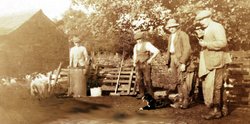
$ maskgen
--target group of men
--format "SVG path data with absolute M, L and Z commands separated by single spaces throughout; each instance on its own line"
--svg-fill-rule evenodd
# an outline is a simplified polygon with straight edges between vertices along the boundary
M 212 13 L 208 10 L 201 10 L 196 16 L 195 20 L 202 25 L 203 29 L 199 34 L 203 36 L 199 40 L 199 44 L 202 48 L 200 55 L 199 70 L 198 74 L 201 79 L 204 79 L 202 85 L 203 92 L 205 104 L 211 109 L 209 112 L 202 115 L 202 118 L 207 119 L 214 119 L 221 118 L 223 115 L 222 108 L 227 106 L 224 106 L 222 100 L 223 80 L 224 66 L 230 62 L 230 57 L 226 50 L 227 43 L 225 30 L 223 26 L 216 22 L 211 19 Z M 168 40 L 167 55 L 167 64 L 170 65 L 169 72 L 176 76 L 177 81 L 178 85 L 178 94 L 180 98 L 176 104 L 180 108 L 188 109 L 190 100 L 189 95 L 192 86 L 192 76 L 190 72 L 189 74 L 188 68 L 190 64 L 190 58 L 192 52 L 188 34 L 180 29 L 180 24 L 174 19 L 169 19 L 165 27 L 171 34 Z M 134 47 L 133 52 L 133 64 L 136 70 L 136 83 L 139 88 L 139 93 L 136 98 L 142 98 L 146 94 L 154 95 L 153 93 L 151 78 L 151 62 L 157 55 L 160 51 L 151 43 L 147 39 L 147 33 L 141 31 L 134 34 L 134 38 L 137 42 Z M 69 95 L 73 94 L 75 98 L 76 97 L 86 96 L 86 86 L 86 81 L 85 77 L 81 77 L 82 75 L 86 75 L 86 69 L 84 69 L 84 66 L 87 61 L 87 56 L 88 56 L 86 48 L 82 46 L 79 46 L 80 38 L 73 38 L 72 41 L 74 42 L 75 46 L 71 48 L 70 53 L 70 62 L 69 66 L 74 69 L 70 69 L 70 73 L 77 75 L 70 77 L 71 82 L 75 82 L 70 84 Z M 84 79 L 84 84 L 81 80 Z
M 227 52 L 227 42 L 226 35 L 224 27 L 220 24 L 212 20 L 212 12 L 208 10 L 203 10 L 198 12 L 195 19 L 196 22 L 201 24 L 204 30 L 197 30 L 197 33 L 199 33 L 199 45 L 203 48 L 200 52 L 200 56 L 199 69 L 198 74 L 199 78 L 203 79 L 202 86 L 205 104 L 210 108 L 209 112 L 205 113 L 201 118 L 208 119 L 218 119 L 227 114 L 228 113 L 221 110 L 228 110 L 226 105 L 222 102 L 223 88 L 223 77 L 225 69 L 225 65 L 231 62 L 231 58 Z M 167 55 L 167 64 L 170 65 L 169 70 L 171 73 L 177 77 L 177 87 L 179 98 L 178 102 L 176 102 L 174 106 L 176 107 L 185 109 L 189 107 L 190 101 L 189 94 L 191 90 L 192 84 L 192 73 L 189 72 L 188 68 L 190 64 L 190 58 L 192 52 L 189 37 L 185 32 L 180 29 L 180 26 L 175 19 L 169 19 L 165 27 L 171 34 L 170 35 L 168 40 Z M 145 94 L 149 94 L 153 96 L 152 84 L 150 75 L 151 73 L 151 65 L 152 60 L 156 57 L 159 51 L 156 47 L 146 40 L 147 33 L 143 32 L 137 32 L 134 37 L 137 42 L 134 48 L 133 63 L 136 68 L 136 82 L 139 86 L 139 93 L 136 98 L 142 98 Z

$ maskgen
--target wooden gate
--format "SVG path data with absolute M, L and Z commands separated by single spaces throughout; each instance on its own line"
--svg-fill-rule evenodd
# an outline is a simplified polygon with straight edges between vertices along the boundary
M 111 93 L 113 93 L 117 95 L 135 95 L 136 93 L 135 76 L 135 74 L 134 67 L 130 66 L 117 67 L 111 66 L 102 66 L 102 71 L 101 71 L 99 76 L 100 76 L 102 80 L 100 81 L 101 85 L 103 91 L 107 91 Z

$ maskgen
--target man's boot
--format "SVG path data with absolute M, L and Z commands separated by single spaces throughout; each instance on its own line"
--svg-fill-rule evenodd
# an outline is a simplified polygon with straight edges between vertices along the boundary
M 170 104 L 171 107 L 176 108 L 181 108 L 182 106 L 183 98 L 179 97 L 176 101 L 175 100 L 173 104 Z
M 184 98 L 184 100 L 182 102 L 181 108 L 183 109 L 187 109 L 189 106 L 189 100 L 186 98 Z
M 139 94 L 137 94 L 136 99 L 141 99 L 144 95 L 144 91 L 145 93 L 144 87 L 140 86 L 139 87 Z
M 154 93 L 152 89 L 153 88 L 147 87 L 147 93 L 151 95 L 153 97 L 154 97 Z
M 222 117 L 222 114 L 219 107 L 218 106 L 214 106 L 212 111 L 211 111 L 207 114 L 200 116 L 204 119 L 209 120 L 214 119 L 218 119 Z

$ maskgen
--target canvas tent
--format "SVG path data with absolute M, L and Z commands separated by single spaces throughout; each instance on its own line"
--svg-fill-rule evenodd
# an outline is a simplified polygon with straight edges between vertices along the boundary
M 60 62 L 64 62 L 66 65 L 68 60 L 69 47 L 66 35 L 60 30 L 56 27 L 55 23 L 48 18 L 40 9 L 39 11 L 31 13 L 26 13 L 22 14 L 3 17 L 0 17 L 0 75 L 11 75 L 24 74 L 36 72 L 45 72 L 57 68 Z

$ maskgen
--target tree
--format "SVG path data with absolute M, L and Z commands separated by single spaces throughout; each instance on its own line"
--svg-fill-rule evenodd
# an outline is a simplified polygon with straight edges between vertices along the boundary
M 98 1 L 94 0 L 72 0 L 73 2 L 71 9 L 66 13 L 63 19 L 63 25 L 61 26 L 68 35 L 77 35 L 81 36 L 89 48 L 94 51 L 106 51 L 122 53 L 125 50 L 127 54 L 132 54 L 132 49 L 135 42 L 133 38 L 134 33 L 139 29 L 149 31 L 150 33 L 152 43 L 162 50 L 166 50 L 166 39 L 168 34 L 164 27 L 169 18 L 176 18 L 181 25 L 181 28 L 191 36 L 191 43 L 196 52 L 198 47 L 197 40 L 193 35 L 194 19 L 197 11 L 203 9 L 209 9 L 213 11 L 213 19 L 223 24 L 226 28 L 229 45 L 230 50 L 249 50 L 249 35 L 248 31 L 250 26 L 246 23 L 250 15 L 249 5 L 249 1 L 245 0 L 170 0 L 169 1 L 163 0 L 102 0 Z M 86 8 L 84 10 L 93 9 L 92 14 L 87 13 L 80 10 L 75 10 L 74 7 Z
M 95 43 L 93 50 L 98 51 L 102 50 L 121 53 L 123 49 L 129 53 L 131 53 L 132 46 L 135 44 L 133 37 L 134 31 L 139 28 L 146 30 L 152 30 L 156 29 L 159 25 L 163 25 L 169 17 L 170 10 L 162 6 L 161 0 L 128 0 L 124 1 L 118 0 L 104 0 L 100 1 L 90 0 L 73 0 L 73 4 L 71 9 L 65 14 L 61 28 L 63 28 L 66 33 L 70 35 L 77 35 L 81 36 L 84 40 L 86 44 L 92 44 L 88 46 L 93 46 Z M 95 12 L 88 16 L 87 14 L 83 12 L 78 10 L 73 10 L 74 6 L 81 6 L 86 8 L 90 7 L 95 8 Z
M 193 36 L 192 26 L 194 21 L 195 13 L 199 10 L 203 9 L 207 9 L 212 10 L 213 14 L 212 18 L 217 21 L 219 22 L 225 27 L 227 35 L 228 43 L 229 50 L 250 50 L 249 43 L 250 42 L 246 40 L 250 38 L 250 37 L 248 32 L 250 27 L 247 23 L 247 20 L 250 16 L 250 2 L 246 0 L 189 0 L 188 2 L 181 5 L 173 11 L 174 16 L 181 19 L 180 20 L 184 28 L 190 35 L 191 36 Z M 193 38 L 193 44 L 197 43 L 195 38 L 191 37 L 192 40 Z

